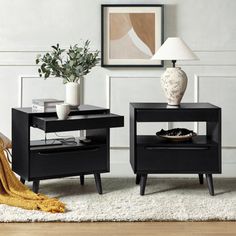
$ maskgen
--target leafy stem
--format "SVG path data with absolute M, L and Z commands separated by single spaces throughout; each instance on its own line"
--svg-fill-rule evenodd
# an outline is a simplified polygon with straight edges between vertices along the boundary
M 97 50 L 94 52 L 90 52 L 90 47 L 89 49 L 90 41 L 86 40 L 83 46 L 81 47 L 76 44 L 74 46 L 70 46 L 68 50 L 60 48 L 59 44 L 52 46 L 52 52 L 47 52 L 44 56 L 38 55 L 36 59 L 36 64 L 40 66 L 38 70 L 40 77 L 44 77 L 46 79 L 50 77 L 50 76 L 59 77 L 63 78 L 63 83 L 72 82 L 78 82 L 80 78 L 84 77 L 84 76 L 90 72 L 93 67 L 97 65 L 100 60 L 98 57 L 99 52 Z

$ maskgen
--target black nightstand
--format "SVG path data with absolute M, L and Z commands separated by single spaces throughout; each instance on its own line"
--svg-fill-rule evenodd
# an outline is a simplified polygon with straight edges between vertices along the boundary
M 110 128 L 115 127 L 122 127 L 124 124 L 124 117 L 110 113 L 109 109 L 102 108 L 88 105 L 81 105 L 78 110 L 71 111 L 69 118 L 66 120 L 58 120 L 55 112 L 47 112 L 43 113 L 33 112 L 31 108 L 22 108 L 12 109 L 12 168 L 21 178 L 21 182 L 29 181 L 33 181 L 33 191 L 38 192 L 40 180 L 70 176 L 80 176 L 81 185 L 84 185 L 84 175 L 90 174 L 94 174 L 97 190 L 101 195 L 102 189 L 100 173 L 110 172 Z M 52 145 L 35 145 L 36 141 L 31 141 L 30 127 L 38 128 L 48 133 L 64 131 L 82 130 L 86 130 L 86 138 L 90 139 L 91 143 L 82 143 L 77 140 L 74 144 L 58 144 L 52 140 Z
M 199 174 L 199 178 L 200 184 L 203 184 L 203 174 L 205 174 L 210 194 L 214 196 L 214 191 L 212 174 L 221 173 L 221 108 L 208 103 L 183 103 L 178 107 L 168 108 L 166 103 L 130 103 L 130 162 L 134 172 L 136 175 L 136 184 L 140 184 L 140 194 L 144 196 L 147 177 L 148 174 L 162 173 L 175 174 L 195 174 L 193 173 Z M 206 135 L 198 135 L 190 141 L 184 142 L 174 142 L 166 141 L 155 136 L 156 130 L 153 130 L 153 135 L 137 135 L 137 122 L 173 122 L 175 121 L 189 122 L 191 121 L 206 122 Z

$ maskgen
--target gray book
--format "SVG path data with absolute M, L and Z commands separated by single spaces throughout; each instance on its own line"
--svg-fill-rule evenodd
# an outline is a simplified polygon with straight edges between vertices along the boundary
M 55 107 L 57 103 L 58 104 L 61 104 L 65 102 L 62 100 L 47 98 L 43 99 L 34 99 L 32 100 L 32 104 L 35 105 L 46 107 Z

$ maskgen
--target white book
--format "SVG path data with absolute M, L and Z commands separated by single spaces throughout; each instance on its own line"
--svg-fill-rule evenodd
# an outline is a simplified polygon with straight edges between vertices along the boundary
M 56 111 L 56 107 L 49 107 L 41 106 L 34 104 L 32 106 L 32 111 L 37 112 L 55 112 Z

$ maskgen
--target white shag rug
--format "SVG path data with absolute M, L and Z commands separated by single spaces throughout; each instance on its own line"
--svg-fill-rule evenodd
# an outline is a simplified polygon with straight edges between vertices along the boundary
M 216 196 L 213 197 L 209 195 L 206 183 L 200 185 L 197 179 L 178 179 L 148 178 L 145 196 L 139 196 L 139 186 L 135 185 L 135 180 L 130 178 L 128 179 L 122 178 L 118 179 L 108 178 L 102 178 L 104 195 L 98 195 L 93 178 L 85 178 L 85 186 L 80 186 L 79 179 L 61 179 L 41 181 L 40 192 L 58 198 L 66 204 L 67 209 L 66 213 L 61 213 L 55 214 L 36 211 L 25 210 L 18 208 L 4 205 L 0 205 L 0 222 L 40 222 L 53 221 L 72 222 L 95 221 L 198 221 L 221 220 L 236 220 L 236 180 L 232 179 L 214 179 Z

